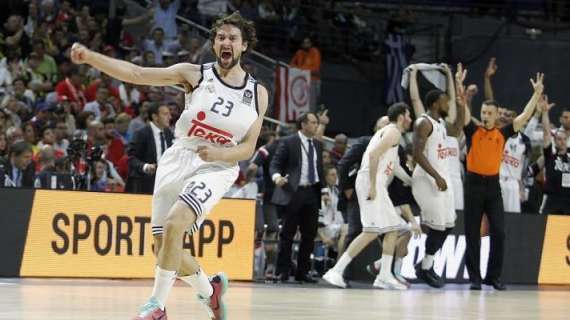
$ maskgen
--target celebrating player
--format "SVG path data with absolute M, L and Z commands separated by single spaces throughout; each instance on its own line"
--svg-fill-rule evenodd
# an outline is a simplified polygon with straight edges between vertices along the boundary
M 165 302 L 177 276 L 194 287 L 198 292 L 198 299 L 207 306 L 211 319 L 227 319 L 222 296 L 227 289 L 228 281 L 223 272 L 209 279 L 193 257 L 182 249 L 182 240 L 185 232 L 191 234 L 197 231 L 208 213 L 235 181 L 238 174 L 237 161 L 249 159 L 254 151 L 268 102 L 267 90 L 241 68 L 242 55 L 253 48 L 257 40 L 253 23 L 243 18 L 237 12 L 214 21 L 211 31 L 212 48 L 216 56 L 216 62 L 199 66 L 187 63 L 181 63 L 165 68 L 145 68 L 96 53 L 77 43 L 72 46 L 72 60 L 76 63 L 86 63 L 122 81 L 141 85 L 162 86 L 181 84 L 194 90 L 175 128 L 176 143 L 164 153 L 158 164 L 152 206 L 152 229 L 157 250 L 157 262 L 153 292 L 147 303 L 142 306 L 136 319 L 166 319 Z

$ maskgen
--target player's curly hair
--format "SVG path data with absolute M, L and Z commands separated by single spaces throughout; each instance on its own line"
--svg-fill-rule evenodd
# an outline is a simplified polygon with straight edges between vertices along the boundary
M 247 48 L 244 54 L 254 49 L 254 48 L 257 43 L 258 39 L 257 39 L 255 26 L 253 21 L 243 18 L 238 10 L 228 15 L 221 17 L 214 22 L 210 31 L 210 39 L 212 47 L 218 30 L 224 25 L 229 24 L 234 26 L 240 29 L 243 41 L 248 44 Z

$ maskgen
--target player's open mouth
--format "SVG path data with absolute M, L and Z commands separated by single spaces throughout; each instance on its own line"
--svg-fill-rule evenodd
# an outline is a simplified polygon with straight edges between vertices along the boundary
M 221 56 L 221 57 L 223 60 L 230 59 L 232 58 L 232 54 L 231 51 L 222 51 Z

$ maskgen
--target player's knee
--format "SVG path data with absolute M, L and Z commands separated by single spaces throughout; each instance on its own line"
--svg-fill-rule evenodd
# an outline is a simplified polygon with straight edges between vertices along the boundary
M 194 212 L 188 207 L 185 208 L 180 206 L 173 209 L 168 216 L 164 227 L 166 232 L 170 232 L 177 231 L 183 232 L 188 226 L 193 224 L 196 220 L 196 216 Z

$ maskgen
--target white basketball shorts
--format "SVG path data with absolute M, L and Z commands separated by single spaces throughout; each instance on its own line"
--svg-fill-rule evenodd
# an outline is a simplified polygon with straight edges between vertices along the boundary
M 451 185 L 447 187 L 452 188 L 452 191 L 454 199 L 455 206 L 455 210 L 464 210 L 464 191 L 463 182 L 461 178 L 462 177 L 451 177 Z
M 374 232 L 380 234 L 398 230 L 407 229 L 407 225 L 400 215 L 395 209 L 389 196 L 387 188 L 381 183 L 377 183 L 376 192 L 376 198 L 373 200 L 367 200 L 370 187 L 368 172 L 357 175 L 355 187 L 360 208 L 362 226 L 364 232 Z
M 508 178 L 500 177 L 500 183 L 501 191 L 503 202 L 505 212 L 511 212 L 520 213 L 521 211 L 520 187 L 519 183 L 516 179 L 512 178 Z
M 171 208 L 177 200 L 181 200 L 189 206 L 197 215 L 196 221 L 187 231 L 191 234 L 196 232 L 211 209 L 215 206 L 236 180 L 239 170 L 238 166 L 219 162 L 205 162 L 191 149 L 176 145 L 166 150 L 160 159 L 157 170 L 152 203 L 152 217 L 151 221 L 153 234 L 162 234 L 165 222 Z
M 439 191 L 433 178 L 422 175 L 412 177 L 412 193 L 421 210 L 421 222 L 428 227 L 435 230 L 443 231 L 447 228 L 453 228 L 455 225 L 456 215 L 454 198 L 451 189 L 453 186 L 450 179 L 446 179 L 448 186 L 447 191 Z

